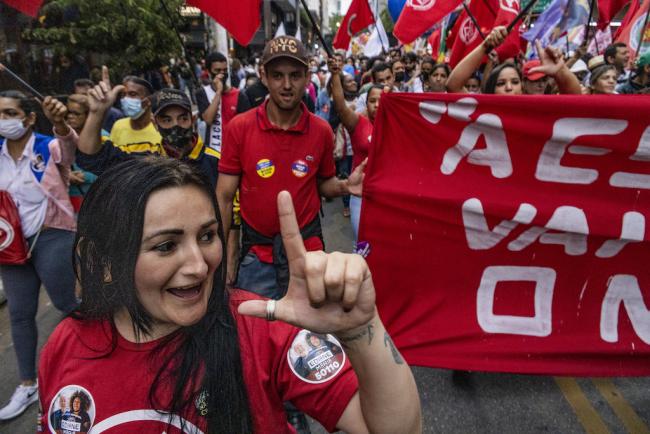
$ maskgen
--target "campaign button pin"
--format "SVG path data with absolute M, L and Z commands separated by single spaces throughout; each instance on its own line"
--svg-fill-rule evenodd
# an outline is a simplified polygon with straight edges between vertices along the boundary
M 269 178 L 273 175 L 275 171 L 275 167 L 272 161 L 268 159 L 262 159 L 257 162 L 256 166 L 256 170 L 259 176 L 263 178 Z
M 309 171 L 309 167 L 307 163 L 305 161 L 301 160 L 296 160 L 292 165 L 292 171 L 295 176 L 301 178 L 305 176 L 306 176 Z

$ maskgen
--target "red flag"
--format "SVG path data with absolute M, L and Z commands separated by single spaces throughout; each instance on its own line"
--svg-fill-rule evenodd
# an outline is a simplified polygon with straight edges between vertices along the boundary
M 393 33 L 402 43 L 406 44 L 412 42 L 427 30 L 442 19 L 462 3 L 460 0 L 407 0 L 394 28 Z
M 624 42 L 628 47 L 630 51 L 630 59 L 636 59 L 636 54 L 639 50 L 639 41 L 641 33 L 649 7 L 650 1 L 644 1 L 643 5 L 639 5 L 639 1 L 635 0 L 625 17 L 622 25 L 615 37 L 615 42 Z M 650 40 L 650 35 L 647 27 L 646 27 L 641 45 L 646 48 Z M 636 10 L 632 9 L 636 6 Z
M 334 48 L 347 50 L 351 40 L 352 36 L 367 27 L 375 21 L 367 0 L 353 0 L 336 34 L 332 44 Z
M 245 46 L 249 44 L 260 25 L 260 10 L 261 0 L 240 0 L 228 2 L 220 2 L 213 0 L 187 0 L 187 3 L 200 9 L 211 17 L 225 28 L 239 44 Z
M 441 34 L 442 28 L 440 28 L 432 32 L 428 39 L 428 42 L 431 47 L 432 51 L 432 56 L 435 60 L 440 51 Z
M 521 22 L 520 20 L 513 28 L 508 36 L 502 44 L 495 49 L 496 52 L 500 61 L 517 56 L 521 50 L 520 35 L 519 29 Z M 494 23 L 494 27 L 499 26 L 508 26 L 516 17 L 520 10 L 520 4 L 518 0 L 500 0 L 497 15 Z
M 16 9 L 22 13 L 29 16 L 36 18 L 39 10 L 44 0 L 1 0 L 6 4 Z
M 633 0 L 630 4 L 629 8 L 621 23 L 621 24 L 617 30 L 614 35 L 614 40 L 618 39 L 624 29 L 627 28 L 631 19 L 637 12 L 640 7 L 640 0 Z
M 467 55 L 483 41 L 479 31 L 465 9 L 455 23 L 453 32 L 455 36 L 449 62 L 450 66 L 453 68 Z M 496 16 L 495 15 L 498 5 L 496 0 L 487 0 L 483 1 L 474 1 L 470 4 L 469 9 L 479 25 L 483 35 L 487 36 L 493 27 Z
M 599 30 L 604 30 L 609 24 L 614 17 L 628 2 L 628 0 L 598 0 L 598 7 L 599 17 L 597 26 Z

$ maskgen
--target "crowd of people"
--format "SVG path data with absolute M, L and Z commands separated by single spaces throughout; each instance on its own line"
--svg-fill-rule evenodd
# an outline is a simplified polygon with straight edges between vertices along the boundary
M 64 102 L 48 97 L 39 102 L 16 89 L 0 92 L 0 189 L 10 194 L 20 221 L 15 233 L 23 238 L 30 251 L 23 261 L 1 262 L 0 271 L 9 306 L 12 334 L 21 383 L 0 414 L 0 420 L 15 418 L 40 397 L 44 431 L 70 420 L 68 432 L 85 432 L 93 423 L 125 411 L 151 407 L 169 424 L 191 432 L 190 426 L 208 432 L 290 431 L 284 409 L 299 416 L 290 422 L 301 432 L 308 430 L 295 408 L 308 412 L 328 427 L 354 432 L 416 432 L 422 424 L 413 376 L 382 326 L 374 305 L 374 289 L 366 263 L 359 255 L 325 254 L 320 220 L 321 198 L 343 198 L 343 215 L 350 218 L 357 241 L 363 179 L 377 111 L 384 92 L 435 92 L 521 95 L 646 93 L 649 87 L 650 52 L 631 62 L 626 45 L 613 44 L 597 57 L 580 50 L 571 56 L 536 44 L 537 60 L 498 59 L 494 51 L 508 36 L 505 27 L 498 27 L 453 69 L 429 56 L 396 49 L 378 57 L 310 55 L 299 40 L 284 36 L 269 41 L 259 59 L 249 66 L 220 52 L 207 55 L 201 68 L 177 59 L 162 89 L 143 76 L 127 75 L 114 87 L 106 66 L 94 81 L 87 77 L 76 77 Z M 37 310 L 40 286 L 44 285 L 55 307 L 67 315 L 45 346 L 37 374 Z M 311 330 L 320 350 L 308 357 L 301 329 Z M 96 376 L 102 370 L 120 370 L 139 365 L 126 377 Z M 37 131 L 39 110 L 50 123 L 54 132 Z M 116 389 L 128 392 L 129 400 L 111 394 Z

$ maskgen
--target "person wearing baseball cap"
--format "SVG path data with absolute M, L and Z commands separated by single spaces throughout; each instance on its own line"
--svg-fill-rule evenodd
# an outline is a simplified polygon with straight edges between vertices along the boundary
M 350 194 L 360 194 L 363 165 L 346 180 L 337 179 L 333 156 L 333 136 L 331 128 L 327 122 L 309 112 L 303 101 L 308 79 L 308 54 L 302 42 L 290 36 L 279 36 L 268 42 L 263 51 L 261 62 L 261 80 L 268 89 L 269 97 L 259 106 L 233 118 L 225 132 L 217 186 L 217 195 L 226 236 L 231 226 L 230 217 L 232 213 L 230 209 L 235 193 L 239 187 L 242 219 L 242 245 L 238 275 L 228 276 L 228 283 L 245 290 L 252 291 L 270 298 L 279 299 L 286 293 L 288 280 L 288 264 L 281 248 L 276 199 L 278 192 L 288 190 L 294 199 L 298 221 L 307 250 L 321 250 L 323 246 L 319 215 L 321 196 L 332 197 Z
M 647 52 L 639 57 L 636 62 L 636 69 L 626 83 L 618 86 L 616 90 L 620 94 L 634 94 L 641 93 L 650 86 L 650 52 Z
M 163 89 L 151 96 L 151 109 L 154 126 L 161 136 L 160 144 L 145 143 L 127 148 L 114 146 L 111 140 L 102 141 L 100 137 L 101 124 L 106 112 L 124 90 L 123 84 L 111 88 L 108 79 L 108 71 L 105 67 L 102 82 L 89 91 L 88 98 L 90 108 L 86 122 L 80 134 L 76 162 L 82 168 L 99 176 L 112 165 L 134 158 L 150 155 L 157 155 L 186 160 L 204 174 L 216 188 L 218 158 L 215 151 L 205 146 L 194 128 L 196 120 L 192 113 L 191 102 L 186 94 L 176 89 Z
M 530 71 L 534 68 L 541 66 L 540 60 L 531 60 L 524 63 L 522 70 L 523 74 L 523 89 L 525 94 L 536 95 L 544 94 L 547 88 L 549 77 L 544 72 L 538 71 Z

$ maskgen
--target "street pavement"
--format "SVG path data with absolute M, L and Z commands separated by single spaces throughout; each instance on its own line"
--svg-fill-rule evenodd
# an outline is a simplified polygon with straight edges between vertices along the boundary
M 455 371 L 420 367 L 413 368 L 421 399 L 425 433 L 471 434 L 476 433 L 525 433 L 650 434 L 650 377 L 602 379 L 520 375 Z M 18 376 L 11 340 L 7 304 L 0 305 L 0 406 L 9 399 L 15 387 Z M 341 201 L 337 199 L 324 205 L 324 234 L 327 250 L 352 251 L 352 232 L 348 218 L 343 217 Z M 61 317 L 42 290 L 37 320 L 39 327 L 39 345 L 43 344 Z M 37 406 L 33 405 L 25 414 L 11 421 L 0 424 L 0 434 L 35 433 Z M 313 420 L 311 424 L 313 434 L 321 434 L 326 432 Z

